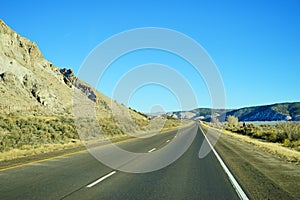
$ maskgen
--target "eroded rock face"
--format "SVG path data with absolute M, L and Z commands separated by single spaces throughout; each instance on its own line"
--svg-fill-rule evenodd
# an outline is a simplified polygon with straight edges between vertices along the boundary
M 2 47 L 3 53 L 6 57 L 11 58 L 23 65 L 30 64 L 35 61 L 43 59 L 43 57 L 38 47 L 35 43 L 31 41 L 26 38 L 22 37 L 15 32 L 11 29 L 1 20 L 0 21 L 0 35 L 1 33 L 0 41 L 2 45 Z
M 5 82 L 6 83 L 11 82 L 9 83 L 14 83 L 16 80 L 16 78 L 14 74 L 10 72 L 5 72 L 0 74 L 1 81 Z
M 35 107 L 39 105 L 41 110 L 46 110 L 57 113 L 66 111 L 66 108 L 71 106 L 71 96 L 72 92 L 70 87 L 66 87 L 66 83 L 64 81 L 64 76 L 60 73 L 59 68 L 55 66 L 50 62 L 44 59 L 36 43 L 29 40 L 19 35 L 9 27 L 0 19 L 0 93 L 1 95 L 0 104 L 5 107 L 10 107 L 12 108 L 17 106 L 26 108 Z
M 48 109 L 48 111 L 57 113 L 69 110 L 72 106 L 72 95 L 74 88 L 78 89 L 88 98 L 94 102 L 97 102 L 96 90 L 84 82 L 78 79 L 77 78 L 71 69 L 57 67 L 44 58 L 35 42 L 30 41 L 26 38 L 19 35 L 9 27 L 0 19 L 0 92 L 1 96 L 0 105 L 12 107 L 16 105 L 20 107 L 33 107 L 40 106 L 40 109 Z
M 78 79 L 77 79 L 73 82 L 74 84 L 74 86 L 84 93 L 89 99 L 95 102 L 97 101 L 97 97 L 94 91 L 94 89 L 93 89 L 82 82 Z
M 53 94 L 51 90 L 47 89 L 47 87 L 44 87 L 37 84 L 34 84 L 31 90 L 31 94 L 32 94 L 34 98 L 36 98 L 37 101 L 44 106 L 48 106 L 53 107 L 53 102 L 57 101 L 57 97 Z
M 74 80 L 75 82 L 76 77 L 71 69 L 63 68 L 64 69 L 60 69 L 60 73 L 64 76 L 63 79 L 64 83 L 68 85 L 71 89 L 73 85 Z
M 64 76 L 64 80 L 65 84 L 67 84 L 71 89 L 73 86 L 75 87 L 81 91 L 91 100 L 95 102 L 97 101 L 97 97 L 95 93 L 94 89 L 84 83 L 78 79 L 77 78 L 74 73 L 71 69 L 63 68 L 64 69 L 60 69 L 60 73 Z

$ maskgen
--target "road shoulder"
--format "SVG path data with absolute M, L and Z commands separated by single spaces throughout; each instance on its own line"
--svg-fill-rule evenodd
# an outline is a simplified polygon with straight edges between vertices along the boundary
M 215 148 L 226 164 L 236 177 L 249 195 L 254 199 L 300 199 L 300 166 L 294 163 L 289 162 L 281 157 L 276 156 L 262 148 L 259 147 L 250 142 L 247 142 L 231 135 L 222 133 L 219 138 Z M 217 134 L 213 133 L 207 136 L 210 139 L 216 138 Z

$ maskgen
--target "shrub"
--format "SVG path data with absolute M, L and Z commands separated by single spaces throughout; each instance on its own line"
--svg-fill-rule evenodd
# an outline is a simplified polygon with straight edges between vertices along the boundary
M 70 141 L 70 139 L 74 139 L 78 138 L 73 120 L 69 118 L 55 117 L 48 118 L 46 117 L 24 117 L 9 115 L 0 115 L 0 152 L 8 151 L 12 149 L 21 149 L 25 148 L 27 149 L 29 145 L 33 148 L 40 146 L 44 144 L 53 143 L 65 143 Z
M 296 149 L 300 149 L 300 123 L 294 122 L 287 122 L 281 123 L 274 125 L 268 125 L 264 124 L 260 125 L 248 124 L 244 126 L 236 126 L 236 119 L 231 116 L 227 117 L 229 118 L 226 126 L 224 127 L 228 130 L 241 134 L 245 134 L 251 137 L 271 142 L 278 142 L 283 144 L 283 146 L 291 147 Z

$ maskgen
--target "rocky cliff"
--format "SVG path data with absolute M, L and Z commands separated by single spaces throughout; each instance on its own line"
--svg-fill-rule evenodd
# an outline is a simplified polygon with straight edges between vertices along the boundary
M 130 112 L 133 117 L 139 119 L 144 120 L 145 117 L 121 105 L 102 94 L 92 87 L 83 81 L 77 78 L 71 69 L 57 67 L 52 63 L 44 58 L 37 45 L 37 44 L 18 34 L 14 31 L 1 20 L 0 21 L 0 105 L 1 113 L 16 113 L 22 115 L 34 114 L 45 115 L 68 115 L 72 113 L 73 91 L 81 93 L 89 99 L 94 104 L 97 111 L 97 115 L 101 117 L 111 117 L 112 102 L 114 102 L 114 106 L 117 107 L 119 112 Z
M 60 73 L 60 69 L 52 64 L 52 63 L 44 59 L 37 45 L 33 42 L 19 35 L 9 27 L 0 19 L 0 90 L 1 98 L 0 102 L 3 112 L 26 112 L 57 113 L 68 113 L 71 106 L 71 97 L 72 91 L 68 85 L 64 81 L 64 75 Z

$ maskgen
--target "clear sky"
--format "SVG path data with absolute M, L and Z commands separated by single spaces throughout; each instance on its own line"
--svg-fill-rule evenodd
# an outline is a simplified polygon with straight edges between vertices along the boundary
M 300 0 L 284 0 L 215 1 L 211 0 L 179 1 L 174 0 L 170 1 L 155 0 L 147 1 L 117 1 L 113 0 L 107 1 L 52 1 L 28 0 L 26 1 L 2 1 L 0 8 L 0 18 L 20 34 L 37 43 L 45 58 L 62 68 L 66 67 L 78 71 L 84 60 L 97 45 L 113 35 L 129 29 L 145 27 L 159 27 L 172 29 L 184 33 L 195 40 L 204 47 L 214 61 L 222 77 L 226 93 L 227 108 L 235 108 L 247 106 L 286 102 L 300 101 Z M 120 60 L 107 73 L 102 82 L 98 84 L 98 89 L 107 95 L 112 96 L 113 86 L 124 73 L 140 64 L 152 62 L 165 64 L 172 66 L 188 80 L 197 95 L 199 107 L 207 107 L 211 105 L 210 98 L 204 83 L 196 80 L 199 79 L 183 60 L 164 52 L 146 50 Z M 178 102 L 172 92 L 157 85 L 149 85 L 136 90 L 129 102 L 121 102 L 140 111 L 149 112 L 153 105 L 161 105 L 166 111 L 180 109 Z

